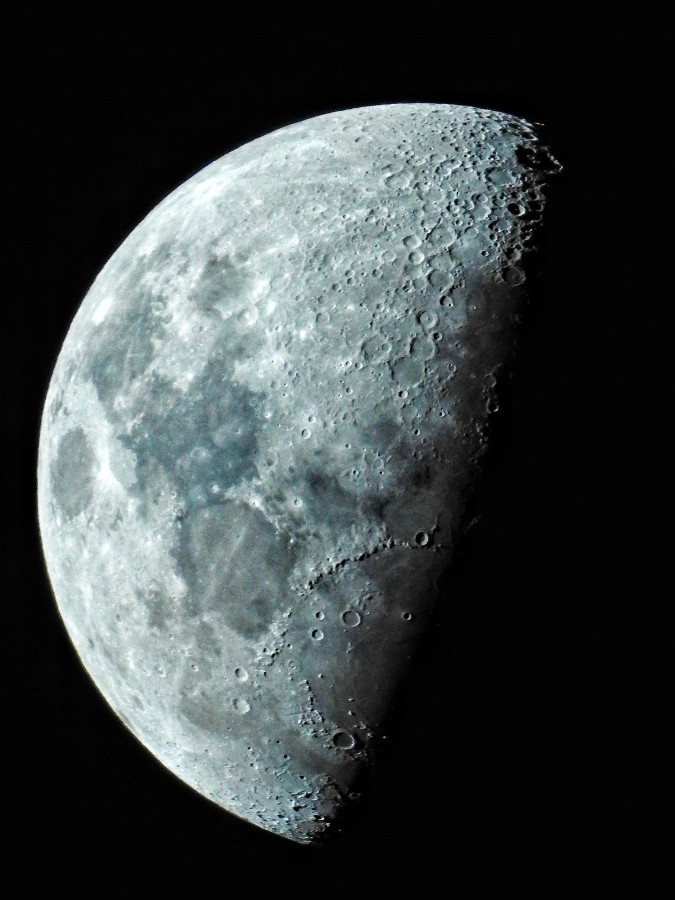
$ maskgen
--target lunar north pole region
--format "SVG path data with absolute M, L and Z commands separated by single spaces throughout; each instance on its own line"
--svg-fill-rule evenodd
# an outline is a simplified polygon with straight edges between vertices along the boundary
M 558 167 L 530 124 L 507 114 L 453 105 L 401 104 L 356 109 L 323 115 L 266 135 L 220 158 L 170 194 L 132 232 L 102 270 L 79 308 L 59 355 L 45 401 L 39 446 L 38 508 L 45 559 L 61 615 L 81 661 L 110 705 L 138 739 L 171 771 L 217 805 L 270 831 L 300 842 L 316 841 L 337 822 L 375 756 L 387 711 L 434 609 L 438 583 L 462 531 L 467 502 L 483 452 L 498 379 L 509 358 L 525 291 L 526 266 L 541 222 L 546 181 Z

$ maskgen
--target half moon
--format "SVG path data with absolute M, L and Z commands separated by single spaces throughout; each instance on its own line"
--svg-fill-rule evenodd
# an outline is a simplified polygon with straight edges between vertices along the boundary
M 39 453 L 39 520 L 48 570 L 63 620 L 83 664 L 112 708 L 158 760 L 207 798 L 247 820 L 296 841 L 314 841 L 334 823 L 375 755 L 390 702 L 433 611 L 437 584 L 463 528 L 466 503 L 485 444 L 497 380 L 509 356 L 525 290 L 526 266 L 542 217 L 544 183 L 557 167 L 528 123 L 503 113 L 450 105 L 398 104 L 336 112 L 284 128 L 220 158 L 173 192 L 129 236 L 100 273 L 75 317 L 54 370 L 44 408 Z

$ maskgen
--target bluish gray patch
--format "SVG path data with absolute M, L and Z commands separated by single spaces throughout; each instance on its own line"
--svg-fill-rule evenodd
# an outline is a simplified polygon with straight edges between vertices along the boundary
M 313 519 L 323 523 L 325 527 L 335 533 L 339 533 L 345 529 L 350 529 L 354 521 L 355 509 L 358 501 L 354 494 L 344 489 L 335 475 L 329 474 L 328 466 L 311 466 L 297 479 L 303 486 L 303 500 L 307 510 L 306 518 L 310 523 Z
M 175 243 L 165 241 L 157 245 L 148 256 L 130 258 L 123 254 L 114 257 L 115 265 L 113 271 L 119 285 L 115 304 L 104 322 L 89 333 L 89 348 L 83 369 L 83 376 L 91 378 L 101 402 L 106 403 L 120 392 L 126 392 L 130 383 L 146 371 L 155 354 L 154 342 L 160 341 L 165 333 L 165 317 L 167 301 L 160 288 L 151 290 L 146 286 L 145 279 L 149 273 L 162 274 L 171 266 L 174 274 L 181 275 L 188 265 L 187 257 Z M 108 409 L 108 416 L 114 418 L 114 409 Z
M 189 513 L 181 528 L 179 542 L 173 552 L 180 572 L 188 586 L 188 614 L 199 615 L 209 612 L 216 612 L 227 627 L 250 639 L 255 639 L 264 633 L 282 605 L 285 589 L 295 556 L 287 537 L 279 533 L 260 511 L 245 505 L 228 501 L 222 504 L 207 506 Z
M 220 494 L 255 471 L 256 429 L 255 396 L 246 387 L 231 381 L 224 362 L 214 359 L 201 377 L 195 380 L 185 394 L 177 391 L 169 381 L 155 374 L 149 379 L 143 420 L 134 426 L 129 436 L 120 437 L 121 442 L 137 455 L 137 490 L 144 494 L 154 464 L 158 462 L 170 475 L 182 497 L 188 499 L 191 506 L 202 506 L 210 501 L 210 486 L 216 483 Z
M 137 595 L 146 608 L 148 615 L 148 626 L 153 629 L 164 630 L 168 622 L 173 618 L 174 612 L 171 604 L 157 584 L 154 583 L 149 585 L 146 589 L 137 593 Z
M 373 422 L 371 431 L 368 437 L 368 442 L 375 448 L 384 451 L 394 446 L 400 441 L 401 433 L 400 423 L 389 417 L 383 416 Z
M 165 306 L 165 301 L 151 295 L 149 291 L 137 288 L 135 295 L 119 315 L 110 318 L 99 330 L 91 333 L 91 348 L 88 353 L 83 375 L 90 378 L 102 403 L 107 405 L 120 392 L 127 392 L 131 383 L 144 374 L 155 355 L 153 339 L 160 340 L 166 330 L 157 312 Z
M 91 502 L 93 495 L 93 476 L 94 456 L 83 429 L 79 427 L 66 433 L 60 440 L 55 460 L 51 468 L 51 483 L 53 496 L 69 520 L 84 510 Z
M 246 271 L 229 257 L 219 258 L 211 257 L 205 266 L 196 289 L 193 295 L 193 300 L 200 309 L 206 312 L 213 312 L 219 309 L 225 309 L 232 301 L 246 296 L 251 278 Z

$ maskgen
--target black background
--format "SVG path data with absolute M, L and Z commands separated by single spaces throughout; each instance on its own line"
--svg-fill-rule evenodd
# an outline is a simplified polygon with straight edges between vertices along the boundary
M 659 199 L 659 80 L 634 48 L 649 56 L 654 24 L 614 20 L 614 31 L 577 22 L 508 30 L 499 23 L 456 27 L 450 15 L 421 29 L 422 11 L 410 7 L 390 31 L 356 22 L 340 30 L 324 7 L 325 25 L 291 21 L 277 36 L 275 25 L 200 22 L 167 44 L 162 22 L 142 37 L 129 25 L 125 41 L 110 43 L 109 23 L 57 40 L 43 21 L 38 43 L 31 28 L 17 36 L 6 85 L 9 102 L 7 188 L 16 210 L 9 263 L 19 265 L 6 307 L 18 317 L 7 354 L 18 381 L 8 397 L 12 460 L 5 522 L 11 577 L 2 602 L 9 724 L 6 732 L 10 870 L 88 891 L 111 881 L 162 886 L 241 885 L 249 897 L 283 897 L 316 892 L 352 896 L 393 885 L 432 898 L 471 884 L 496 884 L 549 897 L 561 876 L 597 868 L 617 881 L 635 876 L 646 892 L 666 854 L 666 742 L 672 735 L 672 709 L 665 692 L 672 645 L 666 626 L 668 590 L 663 578 L 672 533 L 665 444 L 670 374 L 664 348 L 668 296 L 653 276 L 659 241 L 649 222 Z M 510 112 L 548 125 L 550 144 L 566 169 L 551 194 L 543 278 L 526 320 L 518 366 L 503 403 L 487 468 L 480 524 L 472 531 L 446 589 L 440 614 L 392 725 L 389 750 L 345 836 L 324 849 L 298 847 L 223 813 L 166 772 L 117 721 L 81 668 L 56 612 L 41 556 L 35 513 L 34 480 L 39 415 L 52 368 L 71 319 L 98 271 L 139 220 L 176 186 L 221 154 L 279 126 L 335 109 L 399 100 L 463 103 Z

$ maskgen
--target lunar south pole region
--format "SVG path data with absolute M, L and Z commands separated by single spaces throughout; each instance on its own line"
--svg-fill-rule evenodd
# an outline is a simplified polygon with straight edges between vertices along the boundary
M 435 608 L 438 585 L 461 535 L 501 377 L 511 355 L 549 179 L 559 168 L 531 124 L 507 114 L 468 107 L 419 103 L 367 107 L 322 115 L 263 136 L 210 164 L 164 199 L 125 240 L 99 274 L 76 314 L 57 361 L 44 405 L 38 459 L 38 511 L 44 555 L 61 616 L 84 666 L 114 711 L 163 765 L 219 807 L 298 843 L 316 841 L 337 822 L 375 757 L 388 710 Z

